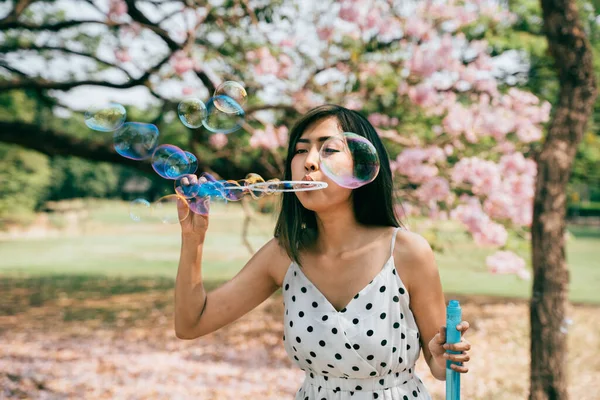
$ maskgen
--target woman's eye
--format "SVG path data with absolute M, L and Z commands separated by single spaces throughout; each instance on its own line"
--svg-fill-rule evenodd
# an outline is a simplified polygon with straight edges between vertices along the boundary
M 297 154 L 302 153 L 307 151 L 304 149 L 297 149 L 294 153 L 295 154 Z
M 324 152 L 329 153 L 336 153 L 340 151 L 341 150 L 339 150 L 335 148 L 326 148 L 325 147 Z

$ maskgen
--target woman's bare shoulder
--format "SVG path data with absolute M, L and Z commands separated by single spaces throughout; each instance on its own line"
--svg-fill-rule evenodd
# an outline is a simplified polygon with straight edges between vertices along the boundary
M 394 256 L 395 266 L 398 272 L 402 277 L 406 286 L 409 287 L 411 281 L 418 278 L 419 268 L 414 267 L 421 264 L 423 260 L 433 256 L 433 251 L 427 240 L 421 234 L 400 228 L 396 237 L 394 249 Z

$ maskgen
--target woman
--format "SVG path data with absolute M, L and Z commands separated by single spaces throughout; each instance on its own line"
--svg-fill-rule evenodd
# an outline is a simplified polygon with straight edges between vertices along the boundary
M 223 327 L 250 311 L 282 287 L 285 308 L 284 344 L 289 357 L 306 372 L 306 378 L 295 399 L 384 399 L 389 400 L 430 399 L 428 392 L 413 370 L 421 349 L 432 373 L 438 380 L 444 380 L 446 359 L 463 363 L 451 367 L 462 374 L 467 372 L 470 344 L 463 338 L 455 345 L 445 345 L 445 301 L 433 252 L 424 238 L 401 227 L 393 211 L 392 179 L 388 156 L 376 132 L 369 122 L 358 113 L 338 106 L 326 105 L 311 110 L 299 120 L 291 131 L 284 180 L 325 181 L 329 186 L 321 190 L 283 194 L 283 203 L 273 238 L 259 250 L 235 277 L 208 295 L 203 287 L 201 269 L 203 246 L 208 223 L 208 217 L 192 213 L 181 222 L 182 246 L 175 292 L 175 330 L 178 338 L 194 339 Z M 319 170 L 319 150 L 324 140 L 344 132 L 353 132 L 368 139 L 376 147 L 381 165 L 379 174 L 373 182 L 354 190 L 338 186 Z M 463 335 L 470 325 L 463 320 L 457 327 Z M 447 349 L 463 352 L 456 355 L 446 355 Z

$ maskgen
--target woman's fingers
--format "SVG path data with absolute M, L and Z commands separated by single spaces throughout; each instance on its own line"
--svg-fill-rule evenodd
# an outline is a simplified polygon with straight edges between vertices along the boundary
M 446 341 L 446 328 L 447 327 L 443 326 L 441 327 L 440 327 L 437 336 L 437 342 L 440 344 L 444 344 Z
M 464 353 L 460 354 L 456 354 L 444 353 L 443 357 L 448 360 L 458 362 L 467 362 L 470 360 L 470 356 L 468 354 Z
M 466 351 L 470 350 L 471 346 L 469 342 L 467 340 L 463 339 L 462 338 L 461 342 L 455 343 L 453 344 L 447 343 L 443 345 L 443 348 L 447 350 L 460 351 Z
M 470 325 L 467 321 L 461 321 L 456 327 L 457 330 L 461 332 L 461 336 L 462 335 L 469 329 Z
M 457 365 L 455 364 L 451 364 L 451 369 L 452 369 L 460 373 L 467 373 L 468 371 L 468 367 L 464 366 Z

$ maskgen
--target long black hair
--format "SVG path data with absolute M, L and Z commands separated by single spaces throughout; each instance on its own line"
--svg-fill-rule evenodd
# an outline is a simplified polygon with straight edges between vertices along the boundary
M 351 132 L 364 137 L 374 145 L 380 161 L 380 170 L 374 181 L 352 191 L 354 215 L 356 219 L 360 224 L 372 226 L 390 226 L 397 227 L 401 225 L 394 211 L 392 176 L 388 154 L 376 131 L 369 121 L 358 112 L 336 105 L 322 105 L 307 112 L 291 129 L 284 176 L 284 180 L 292 180 L 291 165 L 297 141 L 308 127 L 321 120 L 329 118 L 336 118 L 342 132 Z M 282 203 L 274 234 L 291 259 L 300 265 L 300 251 L 312 246 L 317 239 L 317 226 L 315 213 L 303 207 L 294 193 L 287 192 L 282 195 Z

